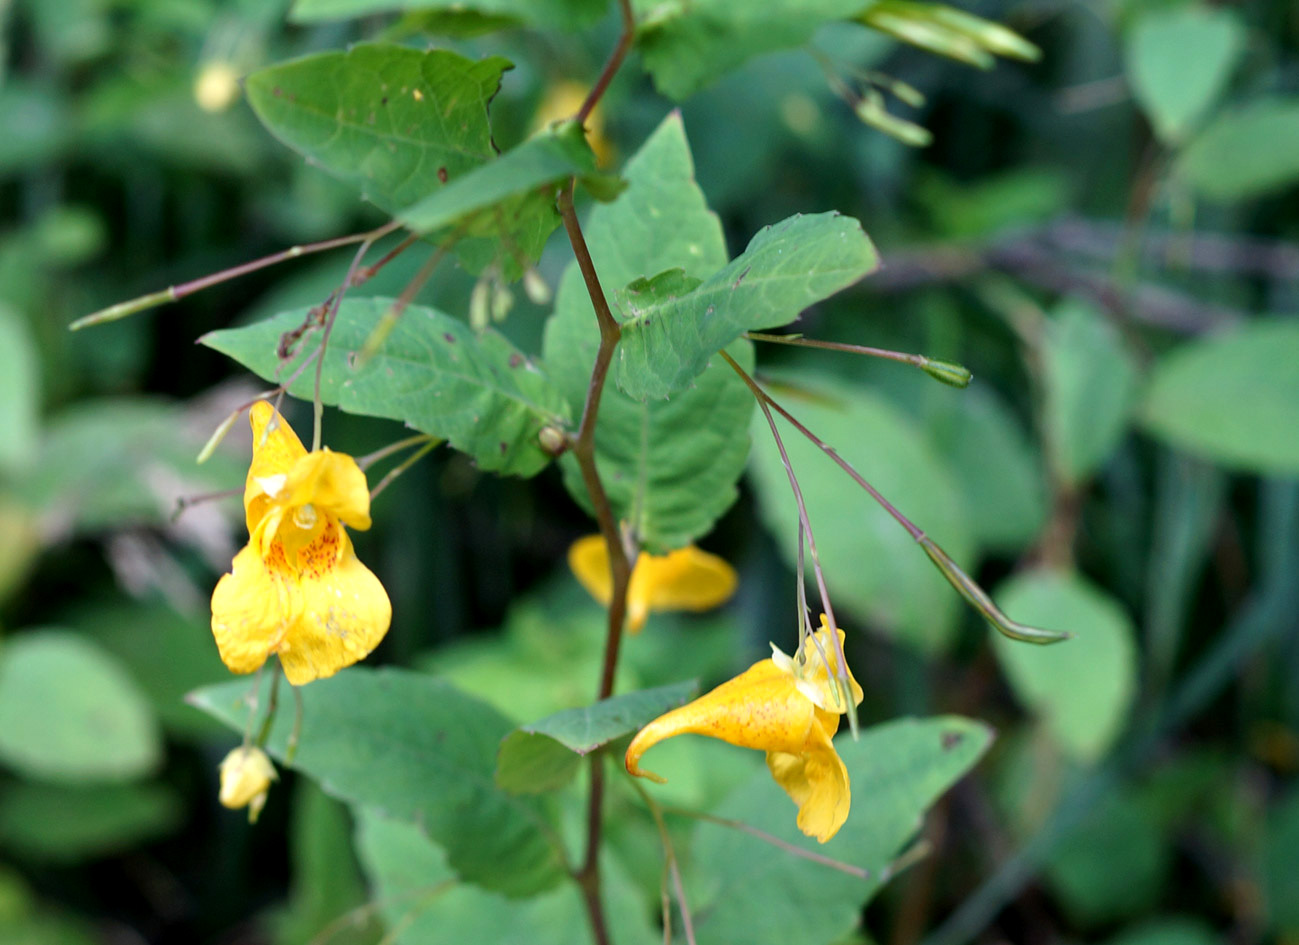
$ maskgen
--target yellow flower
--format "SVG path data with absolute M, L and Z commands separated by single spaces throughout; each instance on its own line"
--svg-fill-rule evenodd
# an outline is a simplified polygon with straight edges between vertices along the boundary
M 589 91 L 588 86 L 565 78 L 548 84 L 533 120 L 533 130 L 540 130 L 554 122 L 570 119 L 579 111 Z M 608 167 L 612 161 L 614 148 L 605 134 L 605 124 L 600 106 L 598 104 L 586 120 L 587 139 L 597 159 L 597 166 Z
M 278 777 L 272 762 L 259 747 L 241 746 L 229 752 L 220 765 L 220 783 L 219 800 L 222 805 L 231 809 L 249 808 L 249 823 L 255 823 L 266 801 L 271 782 Z
M 687 733 L 701 734 L 741 746 L 765 751 L 771 775 L 800 808 L 796 822 L 801 831 L 823 843 L 833 837 L 847 819 L 850 806 L 850 787 L 847 771 L 831 742 L 846 707 L 827 668 L 836 665 L 835 647 L 824 615 L 821 628 L 807 639 L 792 659 L 773 646 L 773 657 L 756 663 L 745 672 L 694 701 L 654 720 L 637 734 L 626 751 L 625 764 L 629 773 L 662 782 L 661 777 L 638 767 L 643 753 L 664 739 Z M 849 672 L 849 680 L 855 705 L 862 701 L 862 691 Z
M 663 555 L 640 554 L 634 567 L 627 594 L 627 627 L 630 633 L 640 632 L 651 610 L 679 610 L 702 611 L 718 606 L 732 595 L 736 586 L 736 573 L 726 561 L 691 545 Z M 582 537 L 570 547 L 568 558 L 571 570 L 586 590 L 601 604 L 608 606 L 612 595 L 612 581 L 606 544 L 600 535 Z
M 236 674 L 258 670 L 270 654 L 277 654 L 289 683 L 298 685 L 331 675 L 368 655 L 387 632 L 391 617 L 391 604 L 379 580 L 357 559 L 344 525 L 363 530 L 371 526 L 366 478 L 352 457 L 326 450 L 308 453 L 292 430 L 268 402 L 258 402 L 250 412 L 255 446 L 243 496 L 250 541 L 233 559 L 232 572 L 221 577 L 212 596 L 212 628 L 222 660 Z

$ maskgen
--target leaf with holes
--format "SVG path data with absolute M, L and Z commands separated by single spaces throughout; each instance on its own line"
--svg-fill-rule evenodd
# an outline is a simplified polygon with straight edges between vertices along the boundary
M 538 433 L 544 426 L 566 426 L 568 419 L 567 403 L 539 368 L 494 330 L 476 333 L 460 321 L 434 309 L 413 305 L 407 308 L 377 353 L 363 367 L 354 367 L 354 353 L 362 347 L 380 318 L 392 308 L 393 299 L 346 299 L 339 308 L 322 372 L 322 400 L 347 412 L 401 420 L 416 429 L 447 440 L 453 447 L 471 455 L 482 469 L 529 477 L 544 467 L 551 459 L 538 443 Z M 295 359 L 282 366 L 276 352 L 281 335 L 304 324 L 310 310 L 290 311 L 247 327 L 205 334 L 201 342 L 231 357 L 270 382 L 291 376 L 296 366 L 314 350 L 315 334 L 306 337 Z M 295 396 L 310 400 L 314 390 L 314 365 L 303 373 L 288 389 Z

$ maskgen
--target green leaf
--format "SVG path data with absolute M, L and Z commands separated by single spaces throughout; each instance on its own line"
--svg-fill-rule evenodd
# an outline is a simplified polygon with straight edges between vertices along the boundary
M 1250 103 L 1222 114 L 1190 143 L 1175 166 L 1174 171 L 1207 199 L 1223 202 L 1251 199 L 1293 185 L 1299 178 L 1299 97 L 1254 98 Z
M 291 817 L 292 886 L 287 907 L 270 919 L 276 945 L 315 945 L 324 937 L 333 945 L 367 945 L 380 941 L 382 936 L 377 920 L 366 908 L 366 888 L 352 846 L 352 824 L 347 808 L 331 798 L 309 779 L 298 780 L 293 799 Z M 340 922 L 349 912 L 356 916 L 352 921 Z
M 600 198 L 613 197 L 619 186 L 616 178 L 596 172 L 596 160 L 580 124 L 571 122 L 543 131 L 503 155 L 468 172 L 396 214 L 402 223 L 418 233 L 438 233 L 448 239 L 452 233 L 463 234 L 466 244 L 457 243 L 459 255 L 471 269 L 479 270 L 492 262 L 498 243 L 503 253 L 502 264 L 506 278 L 516 278 L 539 258 L 547 239 L 561 221 L 554 203 L 557 190 L 566 180 L 575 177 Z
M 622 339 L 618 349 L 618 386 L 635 399 L 664 398 L 686 387 L 705 369 L 711 356 L 749 331 L 777 327 L 794 321 L 803 309 L 858 281 L 878 266 L 877 252 L 857 221 L 832 212 L 795 216 L 758 232 L 742 255 L 703 281 L 693 292 L 679 297 L 653 300 L 629 313 L 622 325 Z
M 596 430 L 596 461 L 617 519 L 627 522 L 643 547 L 656 553 L 679 547 L 706 533 L 737 496 L 736 484 L 748 453 L 748 423 L 754 406 L 751 394 L 728 366 L 716 358 L 691 388 L 667 400 L 639 402 L 606 383 Z M 629 188 L 613 203 L 594 207 L 583 229 L 607 299 L 634 280 L 677 268 L 697 279 L 724 267 L 727 255 L 718 218 L 710 212 L 694 179 L 694 166 L 679 115 L 669 115 L 624 169 Z M 560 283 L 554 315 L 547 322 L 544 341 L 544 362 L 574 409 L 584 402 L 599 341 L 598 327 L 581 274 L 572 263 Z M 588 510 L 589 500 L 575 460 L 566 455 L 561 462 L 567 489 Z M 729 350 L 739 363 L 752 368 L 752 344 L 739 340 Z
M 865 880 L 783 852 L 746 833 L 704 821 L 694 830 L 692 874 L 697 877 L 691 899 L 699 945 L 778 945 L 838 941 L 858 925 L 862 906 L 882 886 L 886 869 L 903 844 L 916 833 L 925 810 L 979 760 L 993 738 L 990 728 L 959 716 L 924 719 L 902 719 L 864 730 L 856 743 L 844 736 L 835 743 L 849 773 L 854 802 L 847 821 L 836 836 L 823 845 L 801 834 L 795 824 L 796 808 L 765 770 L 755 776 L 712 813 L 746 823 L 793 845 L 871 871 Z
M 1059 306 L 1046 326 L 1044 350 L 1046 439 L 1048 449 L 1059 474 L 1072 483 L 1082 483 L 1106 461 L 1123 437 L 1136 396 L 1137 368 L 1115 328 L 1098 309 L 1083 301 L 1071 300 Z
M 487 109 L 510 62 L 496 56 L 476 62 L 444 50 L 421 51 L 397 45 L 371 43 L 355 45 L 347 51 L 316 54 L 259 70 L 246 78 L 246 95 L 258 117 L 277 138 L 335 176 L 361 188 L 363 195 L 389 213 L 406 207 L 468 171 L 495 158 Z
M 182 822 L 183 804 L 173 790 L 162 785 L 138 784 L 79 786 L 62 786 L 43 783 L 20 782 L 9 787 L 0 797 L 0 840 L 6 847 L 32 859 L 55 862 L 83 860 L 117 854 L 170 832 Z
M 1154 10 L 1140 16 L 1128 37 L 1125 50 L 1126 65 L 1134 95 L 1150 119 L 1157 135 L 1166 144 L 1177 145 L 1199 124 L 1219 98 L 1245 49 L 1246 37 L 1244 27 L 1230 10 L 1187 6 L 1166 10 Z
M 412 305 L 407 308 L 376 354 L 358 369 L 353 354 L 362 347 L 383 315 L 395 304 L 390 298 L 345 299 L 338 310 L 322 377 L 322 400 L 350 413 L 401 420 L 416 429 L 447 440 L 452 446 L 469 454 L 482 469 L 523 476 L 534 475 L 551 460 L 536 438 L 543 426 L 567 426 L 567 405 L 539 368 L 492 329 L 477 334 L 464 323 L 434 309 Z M 317 344 L 314 333 L 301 343 L 299 353 L 290 363 L 282 366 L 276 352 L 281 335 L 302 325 L 310 310 L 301 308 L 243 328 L 212 332 L 199 340 L 272 382 L 291 375 L 294 368 Z M 288 390 L 295 396 L 310 401 L 314 390 L 314 367 L 304 372 Z
M 910 536 L 815 445 L 778 419 L 783 441 L 802 490 L 833 603 L 887 633 L 929 651 L 943 647 L 949 638 L 961 600 Z M 813 375 L 781 374 L 779 383 L 768 386 L 773 396 L 817 436 L 832 447 L 963 567 L 971 568 L 974 548 L 960 493 L 940 455 L 933 451 L 913 421 L 871 390 L 839 383 L 832 385 Z M 784 466 L 764 417 L 754 417 L 755 445 L 752 468 L 762 519 L 776 539 L 787 563 L 796 562 L 798 513 Z
M 1299 933 L 1299 790 L 1292 789 L 1268 810 L 1262 853 L 1261 873 L 1265 912 L 1268 926 L 1280 937 Z
M 363 17 L 379 13 L 403 11 L 447 11 L 451 15 L 467 12 L 493 18 L 502 17 L 540 27 L 573 29 L 591 25 L 603 15 L 608 5 L 608 0 L 296 0 L 290 12 L 290 19 L 299 22 Z
M 611 697 L 589 706 L 565 710 L 516 729 L 502 741 L 497 761 L 496 784 L 512 793 L 541 793 L 565 786 L 577 770 L 581 757 L 637 730 L 663 713 L 688 701 L 698 691 L 697 682 L 690 681 Z
M 9 639 L 0 653 L 0 760 L 28 777 L 63 782 L 128 780 L 151 772 L 161 760 L 162 745 L 158 727 L 146 701 L 120 664 L 92 641 L 63 629 L 29 630 Z
M 365 867 L 397 945 L 425 945 L 432 942 L 485 943 L 526 942 L 530 945 L 571 945 L 590 933 L 586 912 L 576 885 L 568 882 L 559 888 L 524 900 L 510 899 L 473 887 L 445 885 L 455 877 L 442 851 L 410 824 L 383 818 L 371 810 L 361 810 L 358 817 L 357 847 Z M 616 860 L 607 853 L 601 857 L 601 878 L 611 938 L 620 945 L 654 945 L 662 939 L 650 926 L 646 896 L 630 882 Z
M 738 3 L 733 0 L 695 0 L 689 3 L 664 3 L 659 0 L 633 0 L 632 6 L 637 18 L 637 46 L 659 92 L 679 102 L 755 56 L 776 50 L 802 46 L 823 24 L 851 17 L 862 9 L 862 0 L 764 0 L 760 3 Z
M 1076 637 L 1050 647 L 1035 647 L 994 636 L 993 648 L 1020 703 L 1041 720 L 1060 747 L 1071 756 L 1086 763 L 1098 760 L 1123 730 L 1135 694 L 1137 667 L 1135 632 L 1127 615 L 1115 600 L 1077 575 L 1065 572 L 1036 571 L 1019 575 L 997 589 L 995 599 L 1011 617 L 1031 624 L 1070 630 Z
M 1162 917 L 1149 919 L 1128 928 L 1106 940 L 1105 945 L 1221 945 L 1224 938 L 1201 918 L 1185 917 Z
M 0 438 L 0 474 L 11 474 L 25 469 L 34 461 L 38 443 L 41 393 L 39 356 L 26 320 L 8 306 L 0 305 L 0 430 L 5 431 Z
M 1234 468 L 1284 476 L 1299 474 L 1299 370 L 1299 323 L 1291 319 L 1264 319 L 1243 326 L 1229 334 L 1217 335 L 1180 346 L 1161 358 L 1156 364 L 1140 409 L 1141 421 L 1150 432 L 1177 447 Z
M 424 674 L 393 669 L 373 670 L 355 667 L 301 689 L 304 706 L 301 740 L 293 767 L 316 779 L 329 794 L 350 803 L 371 806 L 394 818 L 415 822 L 446 851 L 448 861 L 461 879 L 512 896 L 528 896 L 557 884 L 565 874 L 549 807 L 535 799 L 511 796 L 497 788 L 493 780 L 498 743 L 514 725 L 490 706 Z M 240 681 L 192 692 L 190 700 L 238 732 L 247 724 L 247 682 Z M 267 750 L 282 761 L 294 714 L 282 709 L 274 722 Z

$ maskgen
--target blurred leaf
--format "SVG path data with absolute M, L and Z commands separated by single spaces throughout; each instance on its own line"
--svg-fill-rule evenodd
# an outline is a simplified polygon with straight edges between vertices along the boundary
M 974 541 L 981 547 L 1001 551 L 1013 551 L 1024 547 L 1038 532 L 1047 517 L 1046 479 L 1041 461 L 1022 426 L 992 388 L 977 383 L 958 395 L 929 399 L 926 420 L 931 446 L 952 470 L 960 470 L 953 480 L 964 497 L 964 508 Z
M 350 413 L 396 419 L 446 441 L 473 457 L 481 469 L 530 477 L 551 461 L 538 442 L 537 433 L 545 426 L 566 427 L 568 420 L 564 400 L 542 372 L 501 335 L 491 329 L 476 333 L 461 321 L 429 307 L 410 305 L 374 356 L 361 367 L 355 367 L 355 357 L 395 300 L 348 298 L 339 307 L 325 360 L 321 391 L 323 401 Z M 303 325 L 311 309 L 294 310 L 243 328 L 223 330 L 203 336 L 201 342 L 229 356 L 272 383 L 287 377 L 317 346 L 315 332 L 301 342 L 296 357 L 283 365 L 276 354 L 282 335 Z M 314 364 L 288 390 L 305 401 L 313 398 Z
M 496 239 L 503 249 L 502 263 L 507 280 L 516 278 L 537 261 L 546 241 L 561 220 L 555 206 L 555 196 L 562 183 L 575 177 L 599 197 L 610 197 L 618 191 L 618 179 L 597 173 L 596 160 L 580 124 L 572 122 L 539 133 L 499 157 L 472 169 L 397 214 L 399 220 L 415 232 L 448 234 L 459 223 L 468 239 Z M 491 256 L 470 248 L 469 268 L 479 270 L 492 261 Z
M 655 553 L 679 547 L 708 532 L 721 514 L 734 503 L 748 450 L 748 420 L 753 408 L 753 396 L 729 367 L 715 358 L 692 387 L 668 400 L 635 401 L 611 384 L 605 384 L 595 436 L 596 459 L 615 517 L 629 524 L 640 545 Z M 693 165 L 680 116 L 668 116 L 624 170 L 630 186 L 614 203 L 592 209 L 584 230 L 607 299 L 630 281 L 681 266 L 694 277 L 706 275 L 725 265 L 726 252 L 720 224 L 694 181 Z M 560 284 L 554 315 L 546 322 L 544 361 L 576 412 L 584 402 L 599 341 L 598 327 L 581 274 L 574 263 L 568 267 Z M 567 489 L 588 510 L 589 497 L 574 458 L 561 459 Z M 732 346 L 732 356 L 751 369 L 753 347 L 743 340 Z
M 1282 939 L 1299 933 L 1299 790 L 1292 789 L 1269 810 L 1264 834 L 1261 869 L 1262 888 L 1268 927 Z
M 1260 97 L 1220 115 L 1190 143 L 1175 166 L 1175 172 L 1206 198 L 1223 202 L 1251 199 L 1292 185 L 1299 179 L 1299 97 Z
M 0 651 L 0 760 L 29 777 L 63 782 L 128 780 L 151 772 L 161 760 L 162 744 L 157 724 L 146 701 L 121 665 L 93 642 L 63 629 L 29 630 L 8 639 Z
M 1224 937 L 1202 920 L 1188 917 L 1163 917 L 1147 919 L 1128 928 L 1106 940 L 1105 945 L 1221 945 Z
M 608 5 L 608 0 L 296 0 L 290 13 L 290 19 L 300 22 L 361 17 L 379 13 L 402 11 L 447 11 L 446 16 L 468 13 L 476 13 L 488 18 L 507 17 L 539 27 L 572 29 L 590 25 L 602 16 Z
M 358 814 L 357 845 L 364 866 L 374 886 L 396 945 L 426 945 L 431 942 L 464 943 L 526 943 L 530 945 L 571 945 L 587 934 L 588 920 L 577 886 L 570 882 L 555 890 L 523 900 L 511 899 L 470 886 L 445 886 L 456 879 L 442 851 L 411 825 L 384 818 L 368 808 Z M 601 874 L 606 913 L 612 939 L 620 945 L 656 945 L 662 938 L 650 927 L 647 895 L 633 886 L 612 856 L 601 857 Z
M 63 623 L 83 630 L 128 667 L 141 690 L 150 700 L 163 726 L 171 735 L 206 740 L 223 729 L 219 724 L 185 701 L 186 694 L 197 687 L 228 680 L 229 672 L 219 658 L 211 633 L 208 614 L 184 615 L 165 604 L 137 601 L 112 604 L 97 601 L 63 614 Z
M 1046 327 L 1044 353 L 1047 442 L 1058 472 L 1074 485 L 1083 482 L 1103 464 L 1118 445 L 1126 429 L 1136 393 L 1137 368 L 1118 333 L 1101 312 L 1080 300 L 1069 300 L 1057 307 Z
M 1026 167 L 970 181 L 957 180 L 932 172 L 921 175 L 913 188 L 913 196 L 922 201 L 940 234 L 959 239 L 970 239 L 994 235 L 1006 229 L 1042 224 L 1058 216 L 1068 207 L 1070 178 L 1059 169 Z
M 503 72 L 512 65 L 500 56 L 474 61 L 445 50 L 421 51 L 391 44 L 363 43 L 342 52 L 321 53 L 266 68 L 247 76 L 245 86 L 250 104 L 264 124 L 281 141 L 341 179 L 360 187 L 364 196 L 389 213 L 408 206 L 452 180 L 495 157 L 487 106 L 498 90 Z
M 1285 475 L 1299 474 L 1299 360 L 1299 322 L 1292 319 L 1265 319 L 1245 325 L 1230 334 L 1209 337 L 1177 347 L 1157 362 L 1141 407 L 1142 423 L 1154 434 L 1176 446 L 1222 464 L 1247 471 Z
M 183 803 L 173 790 L 160 784 L 136 784 L 81 786 L 62 786 L 43 783 L 19 782 L 0 794 L 0 842 L 15 852 L 35 860 L 64 862 L 97 858 L 121 853 L 171 832 L 183 818 Z
M 811 442 L 777 418 L 783 441 L 802 490 L 833 603 L 896 638 L 931 652 L 942 648 L 949 638 L 960 600 L 908 533 Z M 831 386 L 811 375 L 784 374 L 767 388 L 794 416 L 847 461 L 962 566 L 972 568 L 974 547 L 960 493 L 943 459 L 933 452 L 912 420 L 869 389 L 838 384 Z M 751 468 L 762 518 L 790 566 L 796 561 L 798 514 L 784 466 L 764 417 L 754 419 L 755 446 Z
M 354 668 L 301 689 L 304 711 L 300 745 L 293 766 L 318 781 L 331 795 L 355 805 L 372 806 L 390 816 L 416 823 L 447 852 L 447 859 L 462 880 L 513 896 L 528 896 L 555 885 L 565 876 L 550 809 L 538 800 L 508 795 L 493 784 L 498 742 L 515 726 L 492 708 L 437 679 L 407 670 Z M 205 688 L 190 695 L 192 701 L 238 732 L 247 724 L 246 681 Z M 266 749 L 282 761 L 295 713 L 279 711 Z
M 705 822 L 696 827 L 693 845 L 691 902 L 699 945 L 787 945 L 794 942 L 829 942 L 847 934 L 859 924 L 862 906 L 882 885 L 887 867 L 905 842 L 916 833 L 929 806 L 979 760 L 992 739 L 992 731 L 978 722 L 953 716 L 927 719 L 902 719 L 864 730 L 858 742 L 842 736 L 835 744 L 847 768 L 855 801 L 847 822 L 833 839 L 822 845 L 802 835 L 795 825 L 796 809 L 765 770 L 757 774 L 712 813 L 746 823 L 794 845 L 871 871 L 865 881 L 817 863 L 789 855 L 744 832 Z
M 1134 790 L 1124 789 L 1108 793 L 1079 824 L 1056 845 L 1045 867 L 1045 878 L 1068 915 L 1078 924 L 1090 926 L 1148 915 L 1158 902 L 1172 863 L 1172 846 L 1165 829 Z M 1059 644 L 1061 650 L 1073 643 Z
M 42 540 L 36 516 L 26 504 L 15 502 L 6 495 L 0 493 L 0 604 L 4 603 L 12 593 L 20 588 L 41 549 Z
M 1020 703 L 1041 720 L 1063 751 L 1082 762 L 1093 762 L 1100 758 L 1122 731 L 1136 690 L 1137 656 L 1134 628 L 1121 606 L 1106 593 L 1077 575 L 1065 572 L 1038 571 L 1021 574 L 1000 586 L 994 596 L 1003 610 L 1014 619 L 1035 625 L 1071 631 L 1076 637 L 1049 647 L 1032 646 L 996 636 L 992 645 Z
M 795 216 L 759 231 L 741 256 L 710 276 L 690 293 L 675 298 L 653 298 L 625 313 L 618 355 L 617 385 L 634 399 L 664 398 L 687 387 L 706 367 L 713 355 L 749 331 L 781 326 L 796 320 L 804 309 L 860 280 L 878 266 L 878 254 L 856 220 L 832 212 Z
M 631 0 L 637 21 L 637 46 L 659 92 L 680 102 L 751 58 L 774 50 L 798 47 L 809 41 L 819 27 L 832 21 L 846 19 L 861 11 L 862 0 L 765 0 L 761 3 L 737 3 L 732 0 L 695 0 L 689 3 L 665 3 L 660 0 Z
M 200 468 L 194 460 L 210 431 L 194 428 L 180 407 L 162 402 L 137 398 L 104 398 L 80 403 L 55 416 L 46 426 L 46 436 L 32 473 L 21 492 L 50 521 L 46 531 L 56 534 L 63 529 L 102 530 L 130 522 L 164 523 L 170 518 L 178 495 L 193 495 L 221 489 L 244 480 L 245 470 L 221 454 Z
M 24 470 L 35 458 L 40 420 L 41 388 L 39 355 L 26 320 L 8 306 L 0 304 L 0 432 L 0 476 Z
M 512 793 L 539 793 L 563 787 L 575 773 L 582 757 L 612 741 L 633 733 L 663 713 L 688 701 L 698 690 L 697 682 L 689 681 L 653 689 L 627 693 L 602 700 L 591 705 L 566 710 L 520 727 L 505 737 L 500 746 L 495 777 L 497 785 Z
M 7 130 L 0 142 L 0 172 L 8 174 L 41 167 L 58 159 L 65 148 L 73 139 L 68 104 L 51 84 L 30 82 L 7 77 L 0 90 L 0 126 Z
M 271 923 L 276 945 L 314 945 L 324 938 L 332 945 L 370 945 L 380 940 L 381 932 L 374 917 L 365 914 L 366 890 L 352 847 L 352 825 L 347 808 L 331 798 L 309 779 L 298 779 L 292 807 L 291 843 L 293 871 L 290 898 L 284 911 L 274 916 Z M 344 922 L 350 912 L 356 917 Z
M 1135 97 L 1149 117 L 1157 135 L 1165 144 L 1175 145 L 1183 141 L 1208 113 L 1223 91 L 1246 46 L 1245 29 L 1232 10 L 1187 6 L 1179 9 L 1150 11 L 1140 17 L 1128 35 L 1125 51 L 1126 68 Z

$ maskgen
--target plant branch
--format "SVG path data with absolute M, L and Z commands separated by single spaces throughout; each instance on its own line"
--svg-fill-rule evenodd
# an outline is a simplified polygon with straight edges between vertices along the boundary
M 99 324 L 115 321 L 146 310 L 176 301 L 202 290 L 276 264 L 300 257 L 370 240 L 375 230 L 313 243 L 299 245 L 228 269 L 107 307 L 77 320 L 68 327 L 73 331 Z
M 604 94 L 630 49 L 635 37 L 635 19 L 630 0 L 620 0 L 620 7 L 623 23 L 623 28 L 617 44 L 605 64 L 599 76 L 575 116 L 575 120 L 584 124 Z
M 644 787 L 633 778 L 631 783 L 646 805 L 654 820 L 664 849 L 666 867 L 671 878 L 676 895 L 683 928 L 688 945 L 696 945 L 692 919 L 681 876 L 678 861 L 668 828 L 664 819 L 662 809 Z M 670 925 L 666 931 L 670 936 Z
M 852 344 L 805 338 L 798 334 L 779 335 L 757 332 L 746 332 L 745 337 L 757 341 L 853 353 L 907 364 L 918 368 L 943 383 L 960 388 L 967 387 L 972 378 L 971 371 L 958 364 L 930 358 L 922 355 Z
M 439 445 L 442 440 L 426 436 L 426 441 L 422 447 L 414 452 L 402 462 L 387 472 L 371 491 L 370 496 L 372 501 L 380 495 L 392 482 Z
M 620 338 L 620 329 L 609 308 L 573 205 L 573 181 L 558 195 L 558 207 L 594 310 L 599 328 L 600 342 L 593 366 L 578 432 L 570 441 L 570 447 L 578 466 L 608 552 L 612 584 L 603 664 L 597 699 L 605 699 L 612 693 L 621 640 L 632 567 L 595 461 L 595 426 L 600 402 L 613 355 Z M 587 814 L 587 840 L 584 862 L 575 875 L 583 893 L 596 945 L 608 945 L 609 941 L 601 897 L 598 861 L 601 842 L 605 774 L 601 753 L 594 753 L 590 763 L 591 780 Z
M 663 809 L 665 813 L 679 815 L 729 828 L 745 833 L 795 856 L 820 864 L 863 880 L 870 880 L 872 875 L 869 870 L 831 858 L 788 842 L 744 822 L 677 807 L 668 807 Z

